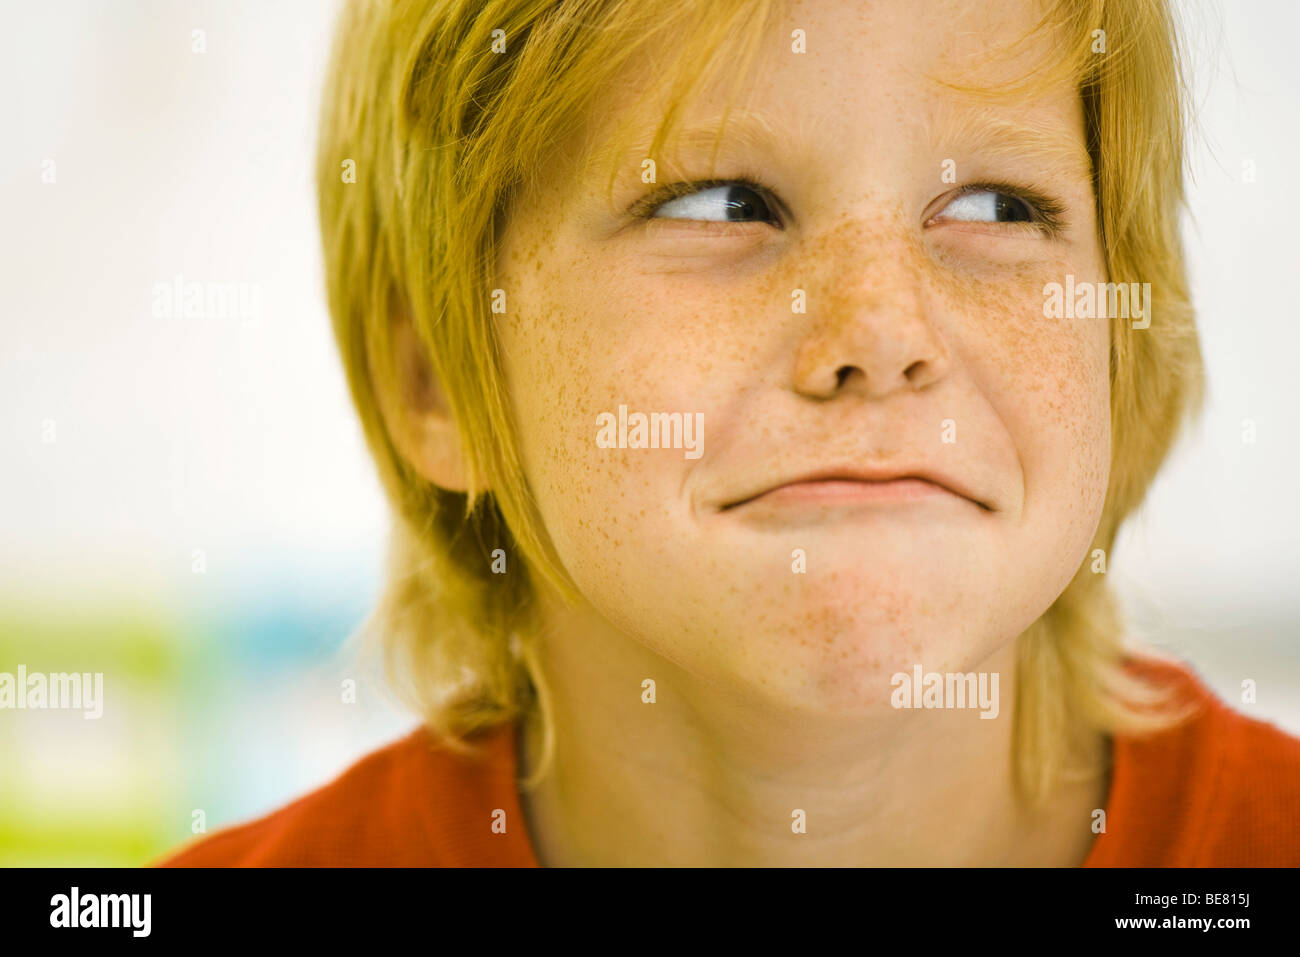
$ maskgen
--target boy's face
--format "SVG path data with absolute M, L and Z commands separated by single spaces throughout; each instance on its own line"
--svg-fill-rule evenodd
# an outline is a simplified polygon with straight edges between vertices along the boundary
M 737 136 L 742 120 L 734 115 L 713 172 L 706 141 L 686 141 L 676 154 L 623 156 L 611 205 L 600 171 L 564 172 L 516 206 L 502 246 L 498 284 L 508 296 L 499 331 L 528 480 L 557 551 L 588 603 L 587 613 L 695 673 L 794 706 L 843 713 L 887 704 L 893 672 L 969 670 L 1041 616 L 1084 560 L 1103 507 L 1109 467 L 1108 325 L 1105 319 L 1046 319 L 1044 284 L 1105 281 L 1081 110 L 1073 89 L 1034 99 L 968 100 L 932 84 L 926 74 L 966 82 L 1018 75 L 1029 59 L 970 72 L 986 53 L 1022 35 L 1037 19 L 1033 4 L 819 2 L 798 4 L 767 38 L 741 108 L 765 115 L 771 138 Z M 676 413 L 703 432 L 684 434 L 681 448 L 621 447 L 619 409 L 625 406 L 631 446 L 638 413 Z M 667 199 L 644 221 L 624 211 L 659 187 L 711 177 L 758 180 L 761 190 L 701 184 L 691 198 Z M 928 475 L 970 497 L 922 483 L 867 483 L 855 471 Z M 596 117 L 635 122 L 649 139 L 662 113 L 623 115 L 613 98 Z M 710 126 L 724 103 L 707 95 L 690 104 L 685 124 Z M 641 182 L 644 159 L 655 159 L 657 184 Z M 806 32 L 807 53 L 790 51 L 795 29 Z M 798 481 L 817 475 L 842 475 L 847 481 Z

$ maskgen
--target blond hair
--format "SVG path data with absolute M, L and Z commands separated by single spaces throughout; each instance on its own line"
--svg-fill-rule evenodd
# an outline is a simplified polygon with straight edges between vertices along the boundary
M 394 514 L 387 587 L 366 628 L 381 647 L 393 686 L 449 748 L 471 752 L 473 731 L 516 719 L 546 702 L 545 686 L 535 662 L 530 615 L 539 586 L 572 600 L 578 592 L 557 558 L 527 490 L 493 329 L 490 300 L 496 248 L 515 197 L 536 185 L 554 144 L 569 142 L 592 105 L 632 65 L 648 60 L 671 87 L 670 108 L 652 143 L 652 154 L 670 133 L 689 89 L 718 75 L 743 76 L 780 0 L 657 0 L 653 4 L 606 0 L 357 0 L 342 11 L 324 96 L 317 173 L 329 306 L 350 390 Z M 1111 327 L 1112 463 L 1107 499 L 1093 545 L 1109 555 L 1121 522 L 1138 507 L 1189 412 L 1200 411 L 1203 371 L 1178 230 L 1183 193 L 1184 94 L 1178 34 L 1165 0 L 1059 0 L 1037 28 L 1055 32 L 1055 64 L 1017 83 L 978 91 L 993 97 L 1068 76 L 1081 93 L 1095 178 L 1099 229 L 1109 276 L 1151 282 L 1151 327 L 1137 330 L 1116 318 Z M 1135 733 L 1162 727 L 1182 716 L 1121 665 L 1126 654 L 1119 610 L 1104 575 L 1092 574 L 1088 560 L 1042 617 L 1017 639 L 1016 780 L 1023 797 L 1036 803 L 1068 769 L 1079 728 Z M 468 490 L 455 493 L 430 484 L 400 455 L 379 407 L 379 390 L 393 388 L 391 318 L 399 307 L 407 313 L 458 425 Z M 510 574 L 491 573 L 494 550 L 508 557 Z

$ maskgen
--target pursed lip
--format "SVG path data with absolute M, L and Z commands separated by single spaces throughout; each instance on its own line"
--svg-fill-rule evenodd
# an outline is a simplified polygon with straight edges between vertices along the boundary
M 848 466 L 824 469 L 769 483 L 746 494 L 720 505 L 718 511 L 725 511 L 745 505 L 780 489 L 798 485 L 822 482 L 848 482 L 881 483 L 905 479 L 924 481 L 965 499 L 987 511 L 995 511 L 993 507 L 974 494 L 964 483 L 944 473 L 928 468 L 901 468 Z

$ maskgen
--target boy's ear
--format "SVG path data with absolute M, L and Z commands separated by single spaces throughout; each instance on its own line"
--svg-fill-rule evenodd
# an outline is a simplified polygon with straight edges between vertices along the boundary
M 428 481 L 448 491 L 463 492 L 467 487 L 465 463 L 462 458 L 457 428 L 448 403 L 417 334 L 404 299 L 399 296 L 395 298 L 390 318 L 390 339 L 394 380 L 386 383 L 383 378 L 372 374 L 382 415 L 391 437 L 401 455 Z

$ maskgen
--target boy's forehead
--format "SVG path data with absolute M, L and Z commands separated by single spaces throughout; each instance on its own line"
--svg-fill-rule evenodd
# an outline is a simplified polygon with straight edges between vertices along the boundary
M 789 156 L 794 149 L 835 150 L 857 145 L 866 151 L 885 129 L 917 151 L 1015 154 L 1022 160 L 1066 173 L 1086 174 L 1089 168 L 1078 91 L 1067 78 L 1048 88 L 1030 83 L 1023 94 L 983 96 L 977 91 L 1030 78 L 1056 55 L 1051 28 L 1040 28 L 1041 5 L 1033 0 L 991 0 L 976 17 L 967 6 L 936 0 L 904 4 L 833 0 L 825 3 L 789 5 L 787 14 L 774 17 L 749 74 L 739 82 L 725 67 L 695 88 L 681 106 L 663 149 L 652 151 L 659 166 L 672 166 L 676 157 L 719 148 L 719 157 Z M 659 49 L 640 57 L 599 94 L 564 153 L 568 174 L 602 184 L 639 175 L 670 106 L 672 51 Z M 791 46 L 793 29 L 806 30 L 807 52 L 793 53 Z
M 990 99 L 935 87 L 933 95 L 917 102 L 917 109 L 892 112 L 885 121 L 893 133 L 894 149 L 901 142 L 920 160 L 938 156 L 964 155 L 989 159 L 1014 158 L 1017 163 L 1067 176 L 1088 176 L 1090 168 L 1080 99 L 1074 89 Z M 663 148 L 653 154 L 662 173 L 670 173 L 688 157 L 710 156 L 716 144 L 719 161 L 760 162 L 765 158 L 811 157 L 843 151 L 849 143 L 870 141 L 851 128 L 857 120 L 833 109 L 780 112 L 753 105 L 722 111 L 687 108 Z M 652 140 L 663 116 L 652 112 L 628 121 L 623 141 L 612 137 L 590 153 L 591 168 L 621 180 L 640 175 L 642 158 L 651 157 Z M 859 158 L 870 160 L 869 147 Z M 616 142 L 625 144 L 621 150 L 613 149 Z
M 1033 82 L 1043 69 L 1060 58 L 1057 44 L 1066 39 L 1040 23 L 1041 5 L 1035 0 L 985 0 L 974 17 L 969 6 L 941 0 L 878 3 L 868 0 L 793 5 L 816 17 L 821 30 L 792 13 L 774 18 L 748 76 L 739 81 L 723 67 L 684 102 L 674 134 L 687 146 L 705 145 L 720 130 L 722 114 L 732 105 L 726 133 L 743 146 L 765 138 L 795 135 L 804 140 L 831 137 L 856 120 L 855 111 L 896 111 L 902 104 L 931 113 L 928 125 L 946 140 L 982 138 L 994 130 L 1013 131 L 1016 116 L 1032 112 L 1036 117 L 1019 138 L 1030 143 L 1055 112 L 1073 127 L 1074 83 L 1068 77 L 1048 87 Z M 641 58 L 602 93 L 583 128 L 588 155 L 605 159 L 610 141 L 647 146 L 671 105 L 663 64 L 672 64 L 671 51 L 653 51 L 660 70 L 652 72 Z M 1024 94 L 980 97 L 977 91 L 1028 80 Z M 802 31 L 802 52 L 793 52 L 795 31 Z M 882 8 L 890 14 L 886 23 L 879 14 Z
M 959 146 L 978 153 L 1012 148 L 1021 155 L 1033 155 L 1059 163 L 1078 160 L 1080 143 L 1072 134 L 1081 134 L 1082 106 L 1075 91 L 988 100 L 973 94 L 960 94 L 941 89 L 913 118 L 912 127 L 926 135 L 922 146 L 937 149 Z M 740 153 L 781 149 L 793 143 L 841 143 L 854 119 L 834 110 L 805 110 L 787 114 L 756 107 L 741 107 L 726 113 L 688 110 L 668 141 L 669 148 L 688 150 L 712 148 L 716 141 L 727 152 Z M 632 121 L 628 153 L 648 156 L 655 130 L 662 117 L 649 113 L 642 121 Z

